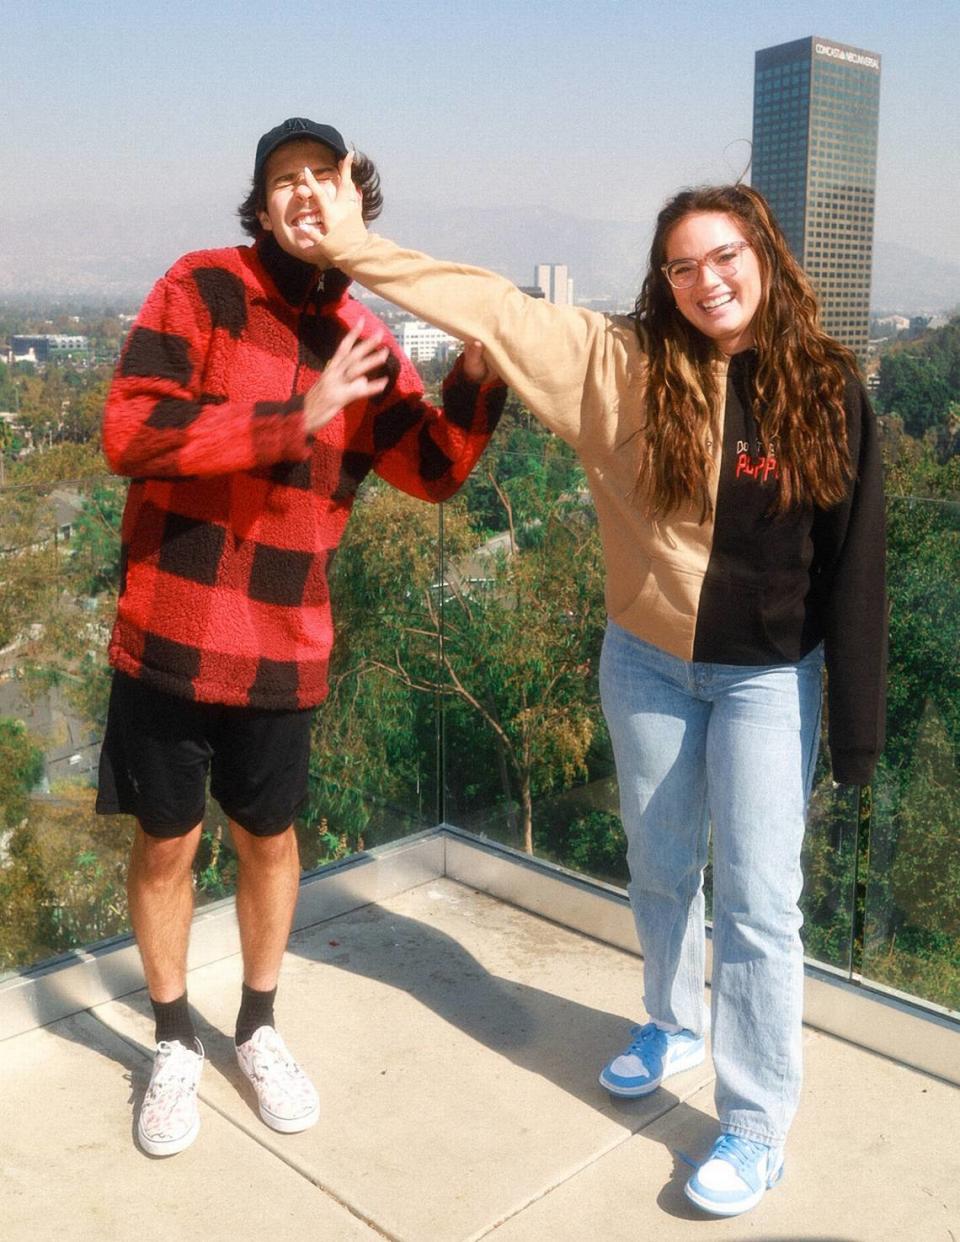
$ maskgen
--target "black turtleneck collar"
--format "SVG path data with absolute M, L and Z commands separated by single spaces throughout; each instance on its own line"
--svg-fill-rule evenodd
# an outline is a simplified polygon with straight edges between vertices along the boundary
M 280 247 L 272 233 L 266 231 L 257 239 L 256 250 L 261 262 L 282 296 L 291 306 L 302 307 L 313 294 L 318 305 L 340 300 L 344 292 L 351 282 L 349 277 L 336 268 L 322 270 L 289 254 Z

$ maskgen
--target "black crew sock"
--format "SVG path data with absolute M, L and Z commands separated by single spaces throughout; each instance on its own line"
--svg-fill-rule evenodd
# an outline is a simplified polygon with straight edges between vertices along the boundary
M 162 1041 L 172 1042 L 177 1040 L 193 1051 L 196 1044 L 196 1034 L 187 1000 L 187 993 L 185 992 L 178 998 L 169 1002 L 158 1002 L 150 998 L 155 1017 L 156 1027 L 156 1040 L 158 1044 Z
M 242 998 L 237 1020 L 235 1042 L 238 1046 L 250 1039 L 258 1028 L 265 1025 L 273 1027 L 275 1023 L 274 1016 L 274 1004 L 277 988 L 267 991 L 256 991 L 243 982 L 242 989 Z

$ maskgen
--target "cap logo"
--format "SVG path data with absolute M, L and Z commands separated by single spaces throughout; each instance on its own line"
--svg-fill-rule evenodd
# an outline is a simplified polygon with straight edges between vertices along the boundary
M 302 118 L 292 118 L 284 123 L 284 130 L 289 133 L 302 132 L 309 132 L 311 127 L 309 122 Z

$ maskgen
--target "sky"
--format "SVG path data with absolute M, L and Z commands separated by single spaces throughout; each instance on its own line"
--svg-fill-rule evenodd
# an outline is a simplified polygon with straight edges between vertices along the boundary
M 389 232 L 389 201 L 448 206 L 543 206 L 586 218 L 644 221 L 682 184 L 736 179 L 749 158 L 754 50 L 812 34 L 880 53 L 883 57 L 876 236 L 960 264 L 960 90 L 960 7 L 955 0 L 844 0 L 843 4 L 772 0 L 484 0 L 467 7 L 450 0 L 305 0 L 283 6 L 264 0 L 170 0 L 148 6 L 128 0 L 35 0 L 31 6 L 0 0 L 0 252 L 26 268 L 52 212 L 59 224 L 76 219 L 61 245 L 83 247 L 85 226 L 120 214 L 152 231 L 176 228 L 197 247 L 240 241 L 231 213 L 247 188 L 258 135 L 290 114 L 332 123 L 379 163 L 387 202 L 382 231 Z

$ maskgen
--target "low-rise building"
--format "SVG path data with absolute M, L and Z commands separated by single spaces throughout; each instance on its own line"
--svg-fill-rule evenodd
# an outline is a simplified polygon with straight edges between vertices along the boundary
M 445 358 L 459 347 L 457 339 L 419 319 L 408 319 L 398 326 L 399 344 L 413 363 L 425 362 Z
M 70 359 L 88 357 L 90 352 L 89 338 L 82 335 L 52 334 L 41 334 L 35 335 L 17 334 L 10 337 L 11 361 L 31 361 L 39 364 Z

